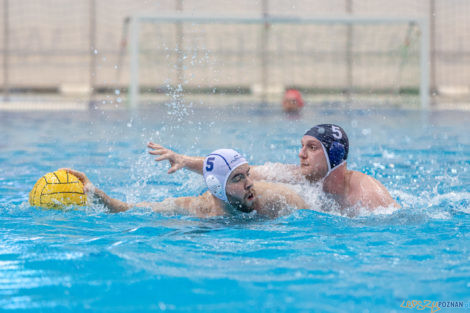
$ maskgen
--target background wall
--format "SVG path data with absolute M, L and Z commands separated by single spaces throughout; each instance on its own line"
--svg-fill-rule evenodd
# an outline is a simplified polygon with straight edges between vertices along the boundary
M 127 49 L 124 22 L 126 18 L 134 14 L 158 14 L 184 12 L 188 14 L 227 15 L 250 15 L 259 14 L 302 16 L 343 16 L 347 14 L 358 16 L 408 16 L 429 18 L 431 31 L 430 76 L 432 94 L 451 97 L 456 101 L 468 101 L 470 88 L 470 1 L 462 0 L 294 0 L 236 1 L 188 0 L 184 1 L 104 0 L 73 1 L 69 0 L 1 0 L 0 15 L 0 85 L 4 94 L 30 90 L 39 91 L 56 91 L 66 86 L 91 86 L 93 91 L 127 87 L 129 83 L 129 55 Z M 288 39 L 280 40 L 271 39 L 268 44 L 275 49 L 269 58 L 270 77 L 285 77 L 294 73 L 298 79 L 284 84 L 316 88 L 347 88 L 348 80 L 346 55 L 330 60 L 309 63 L 308 59 L 323 44 L 316 42 L 309 47 L 304 43 L 306 58 L 297 60 L 297 65 L 282 65 L 291 60 L 288 48 L 296 44 Z M 397 61 L 388 67 L 384 61 L 376 66 L 383 75 L 371 78 L 366 69 L 372 59 L 356 58 L 353 62 L 356 87 L 368 87 L 372 81 L 379 85 L 391 76 L 401 75 L 401 87 L 416 86 L 417 68 L 410 64 L 404 73 L 397 74 Z M 230 84 L 243 85 L 244 77 L 254 78 L 246 81 L 249 86 L 259 71 L 250 72 L 227 59 L 226 65 L 219 61 L 220 68 L 233 68 L 232 72 L 223 75 L 232 77 Z M 147 75 L 144 67 L 141 80 L 144 86 L 160 85 L 156 80 L 172 78 L 171 69 L 165 73 L 157 68 L 153 69 L 149 66 Z M 357 43 L 368 34 L 356 27 L 353 36 L 357 52 L 371 44 L 367 42 Z M 321 38 L 337 37 L 338 41 L 347 44 L 347 26 L 334 33 L 325 32 Z M 201 72 L 207 86 L 217 85 L 218 77 L 206 78 L 214 73 L 209 66 L 205 73 Z M 379 50 L 390 45 L 390 39 L 380 41 L 374 38 L 373 49 Z M 239 39 L 245 43 L 259 46 L 257 39 Z M 141 45 L 152 45 L 152 38 L 150 34 Z M 403 42 L 406 35 L 400 29 L 401 35 L 395 42 Z M 416 58 L 416 48 L 410 49 L 410 59 Z M 334 46 L 330 45 L 326 53 L 334 56 Z M 285 57 L 275 56 L 279 51 L 285 51 Z M 259 67 L 247 61 L 247 68 Z M 248 37 L 253 30 L 242 30 Z M 296 29 L 291 31 L 301 35 L 303 31 Z M 200 86 L 201 82 L 194 78 L 192 82 Z M 182 30 L 185 35 L 192 30 L 187 28 Z M 237 51 L 236 40 L 232 51 Z M 176 63 L 170 59 L 166 63 Z M 337 66 L 333 68 L 328 62 Z

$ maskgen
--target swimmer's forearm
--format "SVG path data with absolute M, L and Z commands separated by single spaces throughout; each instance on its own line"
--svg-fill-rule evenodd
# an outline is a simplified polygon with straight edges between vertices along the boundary
M 92 192 L 92 194 L 93 198 L 110 210 L 110 212 L 114 213 L 126 211 L 131 207 L 130 205 L 122 201 L 115 199 L 112 198 L 107 195 L 101 190 L 97 188 L 95 188 Z
M 142 202 L 134 204 L 129 204 L 119 200 L 110 197 L 100 189 L 94 187 L 94 190 L 90 192 L 93 199 L 102 204 L 109 209 L 111 213 L 115 213 L 122 212 L 126 211 L 133 207 L 143 207 L 150 208 L 156 212 L 177 213 L 181 214 L 192 213 L 197 209 L 193 200 L 196 198 L 190 197 L 172 198 L 166 199 L 160 202 Z
M 179 198 L 169 198 L 164 200 L 160 202 L 144 202 L 138 203 L 133 206 L 138 207 L 142 207 L 151 208 L 153 211 L 161 213 L 172 213 L 183 214 L 192 213 L 194 210 L 192 203 L 192 197 L 183 197 Z
M 259 165 L 255 166 L 251 166 L 250 169 L 250 177 L 254 180 L 266 180 L 268 175 L 267 174 L 265 170 L 263 165 Z
M 201 175 L 203 174 L 203 167 L 204 157 L 200 157 L 184 156 L 184 166 L 185 168 L 197 173 Z
M 293 164 L 269 163 L 269 162 L 263 165 L 253 166 L 249 167 L 251 168 L 250 175 L 253 180 L 262 180 L 271 182 L 292 183 L 297 183 L 301 181 L 302 177 L 299 166 Z

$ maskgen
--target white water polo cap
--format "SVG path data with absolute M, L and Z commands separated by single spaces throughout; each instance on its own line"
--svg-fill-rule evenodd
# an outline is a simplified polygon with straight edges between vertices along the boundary
M 218 198 L 226 202 L 228 201 L 225 188 L 228 179 L 233 170 L 242 165 L 248 163 L 245 158 L 236 151 L 232 149 L 219 149 L 204 157 L 203 174 L 206 185 L 211 193 Z

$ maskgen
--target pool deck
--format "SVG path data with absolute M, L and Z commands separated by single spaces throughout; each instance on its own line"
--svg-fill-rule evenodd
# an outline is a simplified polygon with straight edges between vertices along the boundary
M 92 109 L 113 110 L 124 110 L 132 108 L 128 103 L 125 96 L 120 97 L 113 95 L 98 95 L 92 101 L 87 97 L 66 97 L 54 94 L 42 95 L 13 96 L 7 101 L 0 99 L 0 111 L 84 111 Z M 416 110 L 421 108 L 416 96 L 402 96 L 392 99 L 379 96 L 356 96 L 349 100 L 343 95 L 308 95 L 304 97 L 307 106 L 322 108 L 336 108 L 341 107 L 358 109 L 383 108 L 394 108 Z M 227 105 L 237 104 L 250 106 L 263 103 L 259 96 L 249 95 L 198 95 L 185 95 L 183 101 L 188 105 L 195 107 L 223 107 Z M 460 99 L 433 97 L 433 103 L 429 106 L 429 110 L 447 110 L 470 111 L 470 95 L 467 100 Z M 173 101 L 169 95 L 151 95 L 140 98 L 142 108 L 149 108 L 153 106 L 160 106 Z M 264 107 L 277 107 L 281 102 L 281 96 L 277 95 L 267 96 Z

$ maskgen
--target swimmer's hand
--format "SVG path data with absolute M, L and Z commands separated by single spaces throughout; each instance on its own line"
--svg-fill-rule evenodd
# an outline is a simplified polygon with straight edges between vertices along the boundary
M 96 189 L 96 187 L 95 187 L 84 173 L 68 168 L 62 168 L 59 170 L 63 170 L 77 177 L 83 184 L 85 193 L 94 193 Z
M 149 154 L 156 155 L 160 155 L 154 160 L 160 162 L 158 161 L 168 160 L 171 166 L 169 170 L 168 169 L 168 174 L 172 174 L 180 169 L 185 167 L 185 156 L 178 154 L 173 151 L 153 142 L 149 142 L 147 147 L 154 150 L 150 151 L 149 150 Z
M 84 173 L 74 170 L 67 168 L 63 168 L 61 169 L 75 176 L 83 183 L 84 187 L 84 192 L 91 196 L 91 201 L 101 203 L 113 213 L 126 211 L 132 206 L 120 200 L 111 198 L 102 191 L 94 186 Z
M 168 169 L 168 174 L 172 174 L 182 168 L 185 168 L 200 174 L 202 174 L 203 163 L 204 159 L 203 157 L 193 157 L 179 154 L 158 144 L 151 142 L 146 146 L 149 148 L 154 150 L 150 151 L 149 150 L 149 154 L 156 155 L 160 155 L 154 160 L 158 161 L 168 160 L 171 166 L 169 170 Z

